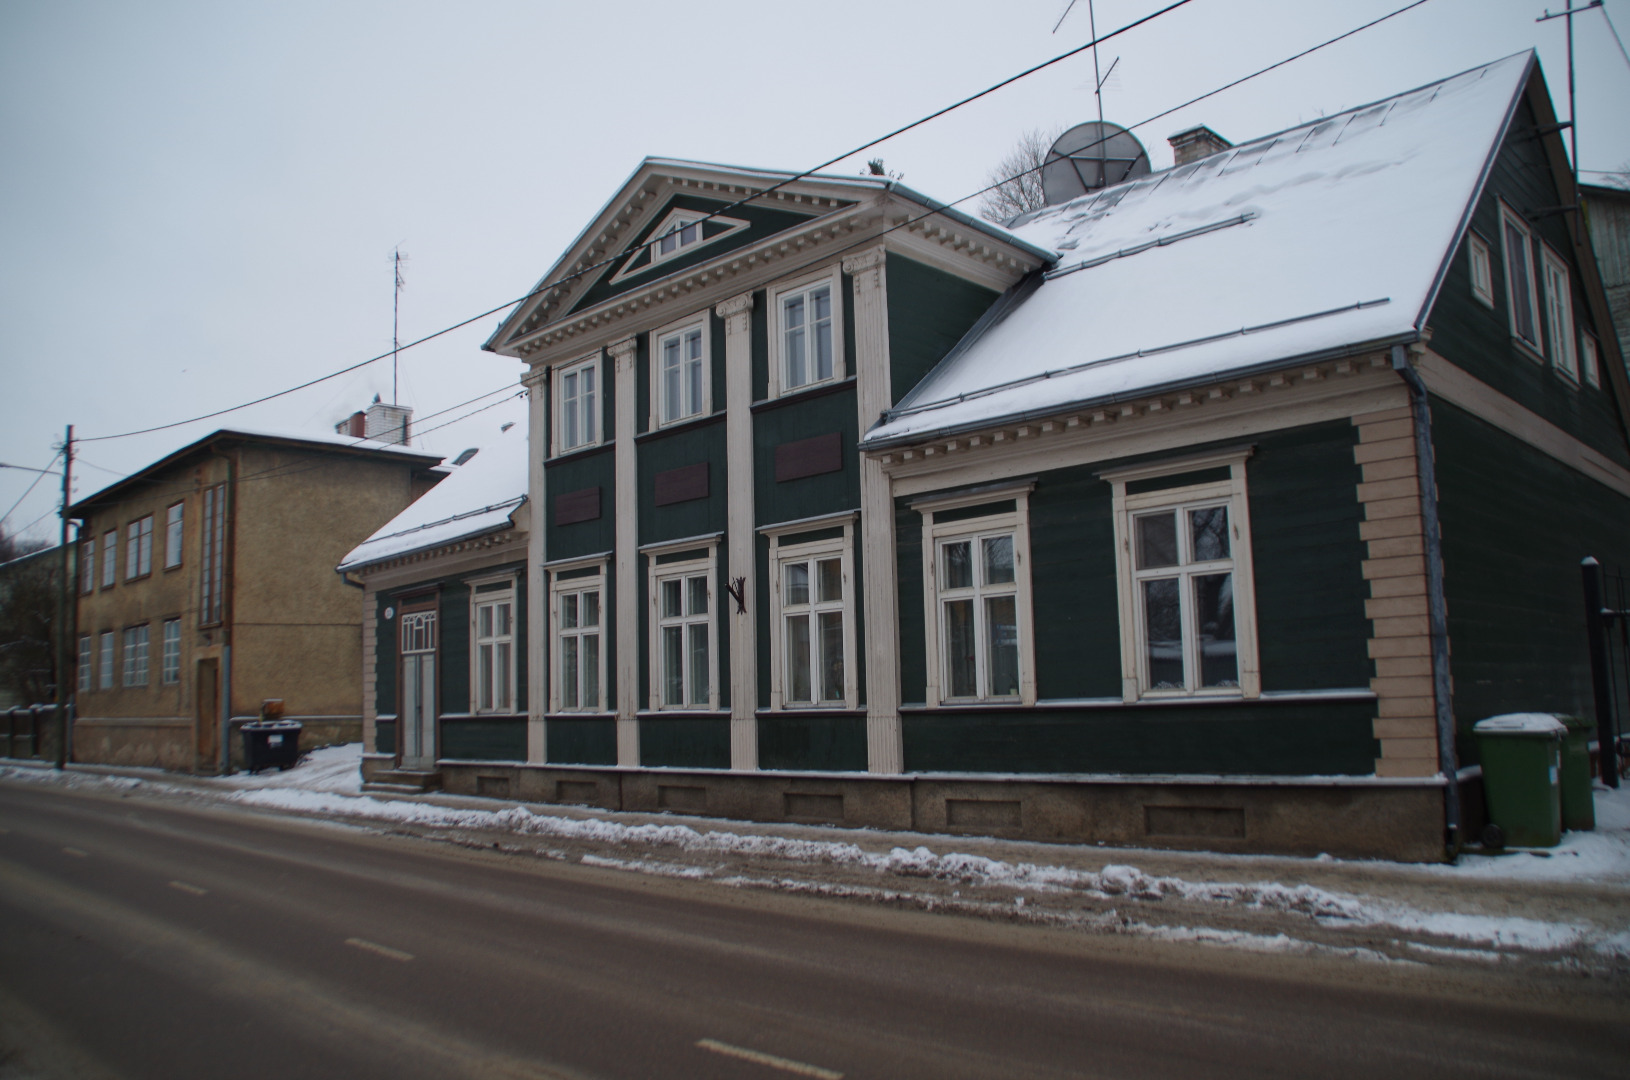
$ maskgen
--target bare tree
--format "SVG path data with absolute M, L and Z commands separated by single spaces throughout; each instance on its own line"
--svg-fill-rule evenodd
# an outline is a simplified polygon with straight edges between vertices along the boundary
M 59 557 L 43 550 L 51 545 L 19 538 L 0 529 L 0 703 L 29 704 L 49 701 L 54 689 L 56 661 L 52 630 L 57 616 Z
M 1023 133 L 1014 147 L 988 174 L 987 183 L 993 186 L 981 196 L 980 214 L 988 220 L 1000 223 L 1045 205 L 1040 169 L 1051 147 L 1064 129 L 1060 127 L 1048 130 L 1032 129 Z

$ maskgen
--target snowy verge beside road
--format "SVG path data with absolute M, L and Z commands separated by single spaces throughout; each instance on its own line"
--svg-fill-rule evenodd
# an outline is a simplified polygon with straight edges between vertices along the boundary
M 315 750 L 287 773 L 182 779 L 156 771 L 52 771 L 26 767 L 0 767 L 0 779 L 166 796 L 183 795 L 360 824 L 627 872 L 707 880 L 726 886 L 815 894 L 1259 951 L 1322 952 L 1366 960 L 1425 963 L 1539 963 L 1630 977 L 1630 791 L 1597 791 L 1598 831 L 1568 834 L 1551 852 L 1465 857 L 1458 866 L 1418 866 L 1319 859 L 1261 858 L 893 834 L 813 826 L 776 826 L 621 814 L 575 807 L 527 806 L 453 797 L 383 798 L 360 795 L 360 745 Z M 1134 862 L 1167 866 L 1165 874 L 1141 869 Z

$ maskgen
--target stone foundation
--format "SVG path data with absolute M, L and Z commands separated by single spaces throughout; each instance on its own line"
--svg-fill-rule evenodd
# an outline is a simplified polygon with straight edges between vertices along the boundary
M 649 813 L 666 812 L 759 822 L 810 823 L 958 835 L 996 836 L 1038 841 L 1309 856 L 1324 853 L 1346 858 L 1381 858 L 1413 862 L 1441 861 L 1444 855 L 1443 792 L 1436 782 L 1327 783 L 1232 780 L 914 776 L 639 770 L 443 760 L 438 764 L 446 793 L 543 803 L 587 805 L 607 810 Z

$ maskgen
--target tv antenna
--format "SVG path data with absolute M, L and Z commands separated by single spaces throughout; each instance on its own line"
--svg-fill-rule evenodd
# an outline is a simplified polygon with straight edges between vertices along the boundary
M 393 388 L 392 405 L 399 404 L 398 397 L 399 312 L 400 298 L 405 282 L 402 272 L 402 264 L 406 259 L 398 245 L 393 251 L 392 258 L 394 280 L 393 311 L 393 339 L 392 362 Z

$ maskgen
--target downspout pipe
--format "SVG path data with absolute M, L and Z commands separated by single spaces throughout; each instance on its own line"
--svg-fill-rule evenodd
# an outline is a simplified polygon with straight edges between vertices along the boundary
M 224 532 L 221 561 L 222 576 L 223 642 L 220 682 L 220 726 L 218 776 L 231 775 L 231 745 L 233 630 L 235 590 L 234 586 L 237 494 L 236 484 L 239 473 L 239 453 L 235 450 L 227 456 L 228 477 L 226 487 L 226 505 L 222 523 Z
M 1391 363 L 1407 386 L 1411 397 L 1413 426 L 1423 525 L 1434 702 L 1440 772 L 1445 782 L 1445 839 L 1447 855 L 1452 862 L 1457 857 L 1462 841 L 1462 823 L 1452 695 L 1441 536 L 1429 401 L 1426 387 L 1411 362 L 1405 345 L 1394 345 L 1391 350 Z

